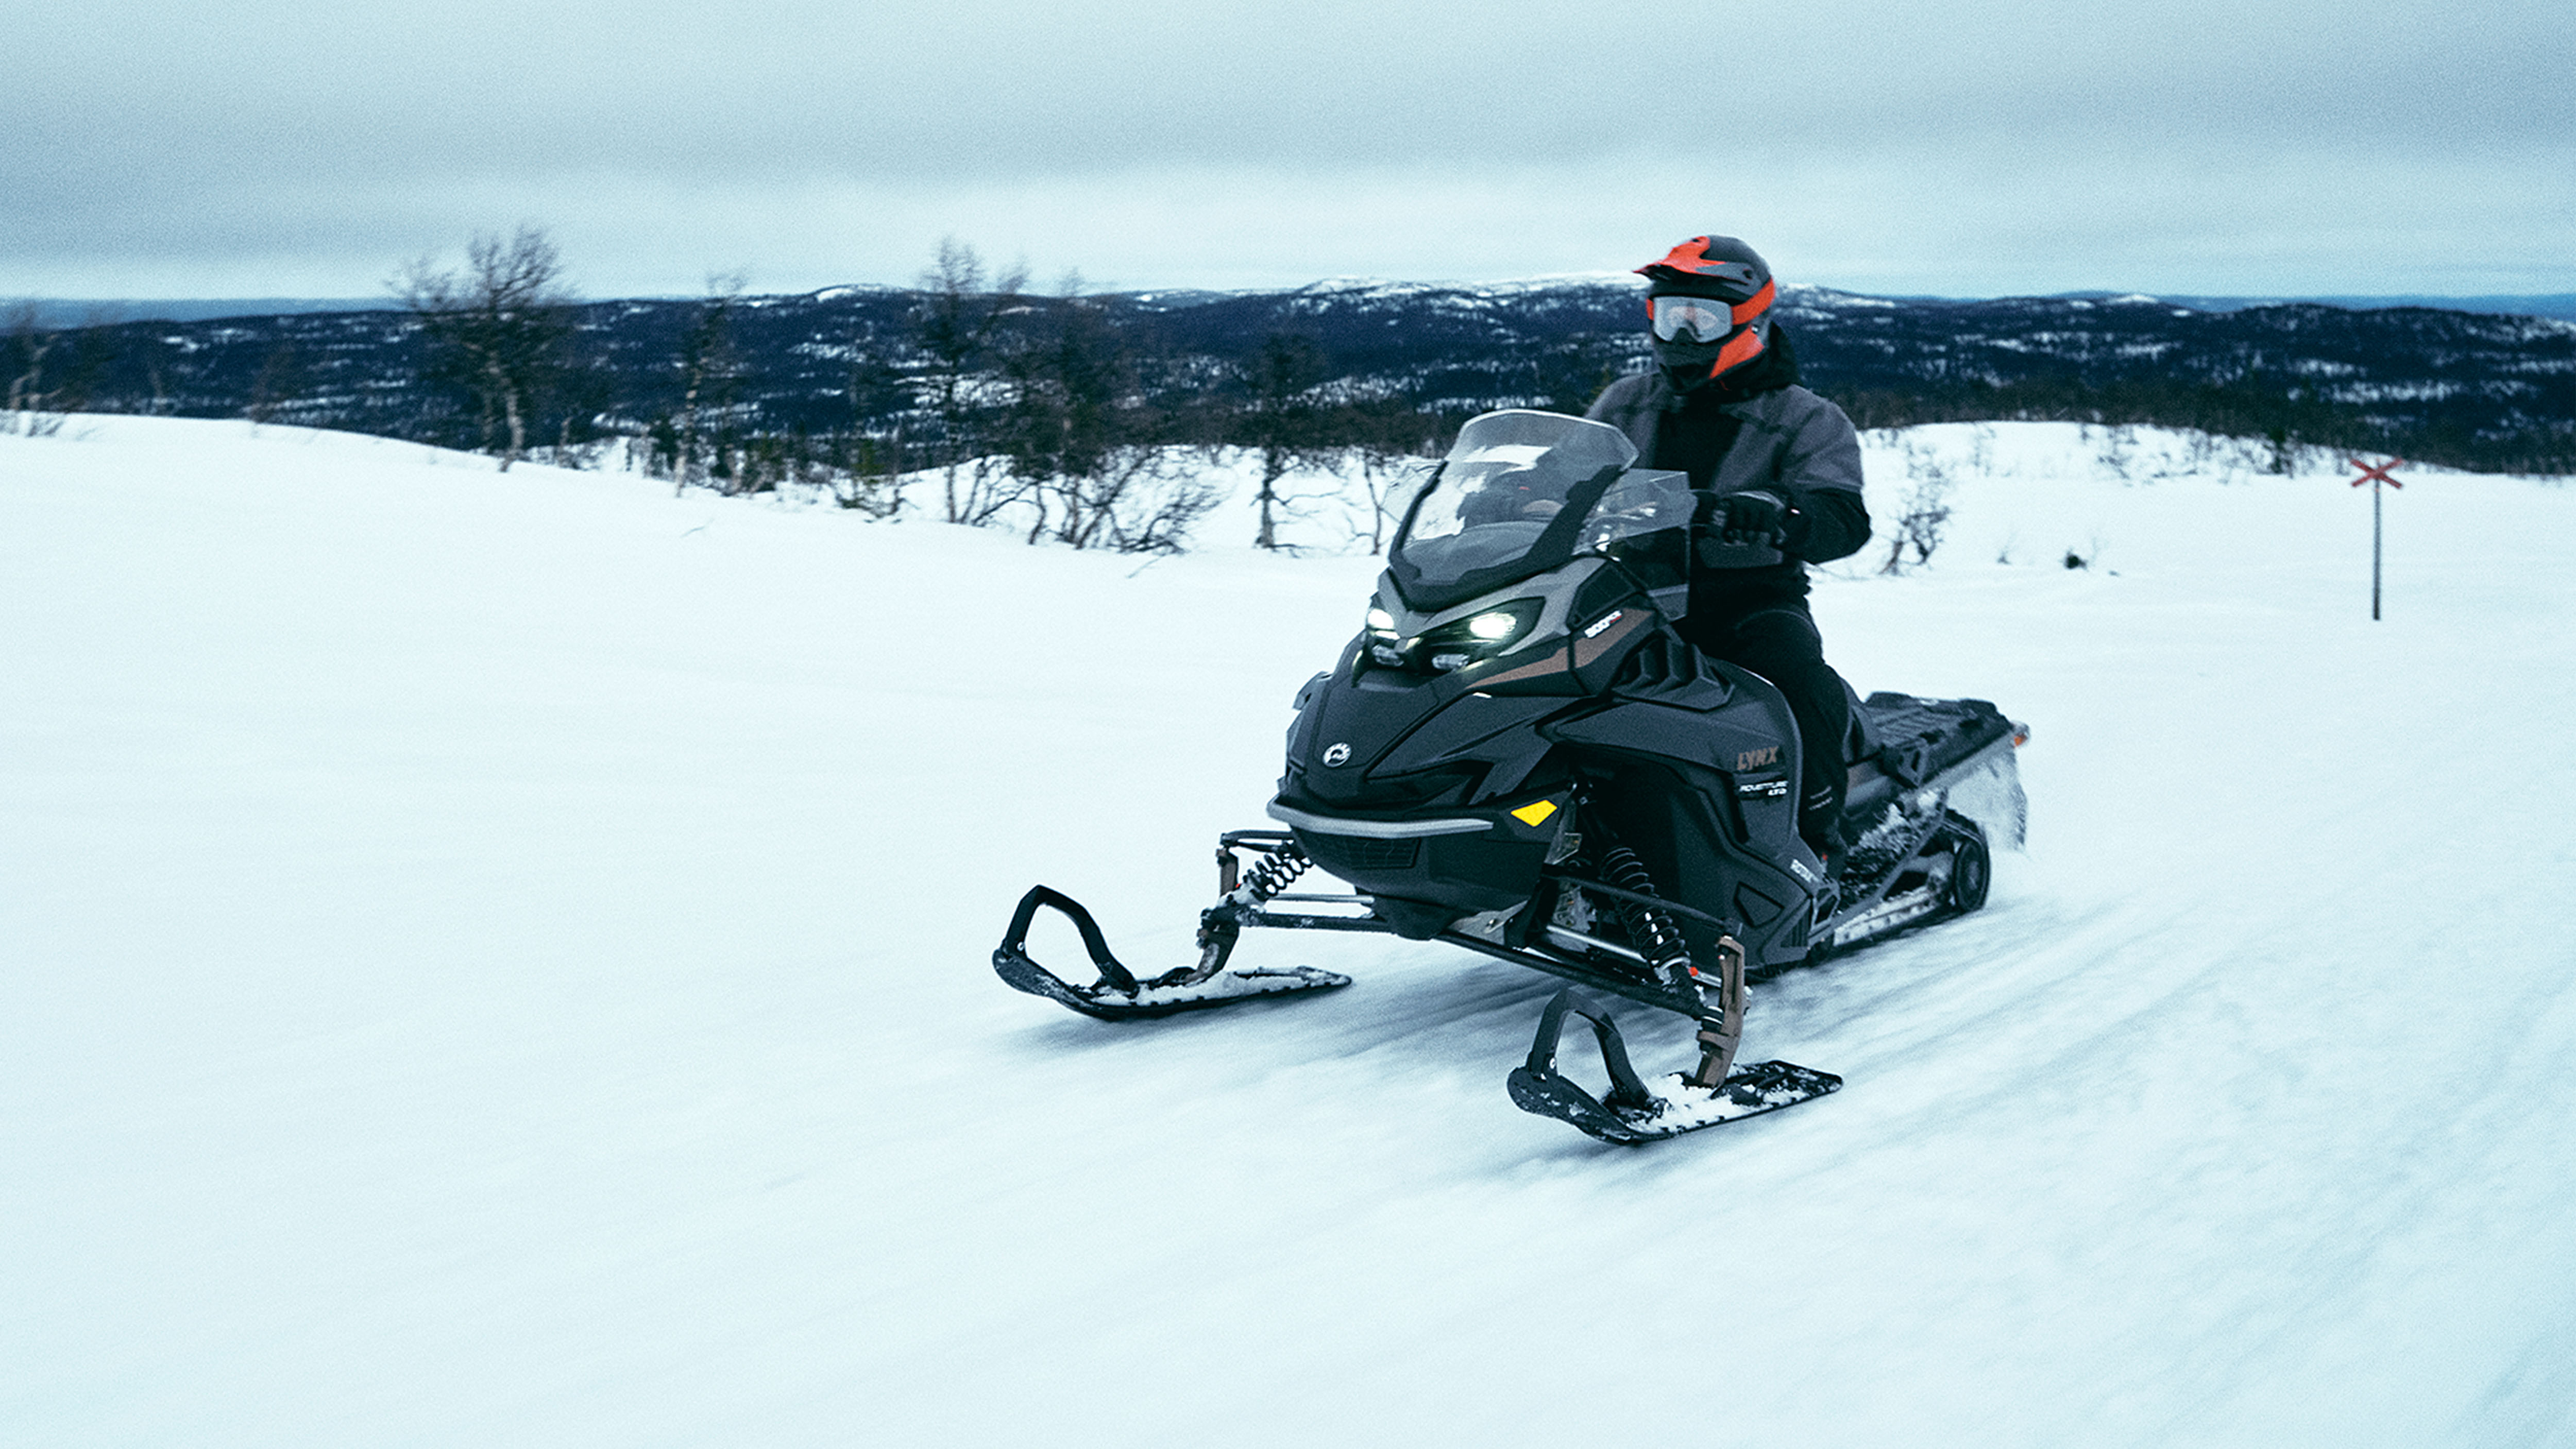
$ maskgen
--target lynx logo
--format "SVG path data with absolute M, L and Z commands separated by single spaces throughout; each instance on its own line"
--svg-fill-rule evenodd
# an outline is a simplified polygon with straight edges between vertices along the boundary
M 1779 746 L 1738 752 L 1736 768 L 1739 771 L 1779 764 Z
M 1351 747 L 1345 742 L 1336 742 L 1326 748 L 1322 756 L 1322 761 L 1327 767 L 1340 766 L 1348 762 L 1351 755 Z

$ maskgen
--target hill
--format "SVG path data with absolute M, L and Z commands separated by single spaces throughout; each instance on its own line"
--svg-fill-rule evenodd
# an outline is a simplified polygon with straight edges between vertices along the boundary
M 2379 450 L 2483 471 L 2576 471 L 2576 321 L 2420 308 L 2349 310 L 2314 303 L 2200 309 L 2147 297 L 1898 300 L 1792 287 L 1780 309 L 1813 386 L 1841 402 L 1865 428 L 1933 421 L 2063 420 L 2187 427 L 2296 445 Z M 1093 298 L 1085 305 L 1123 372 L 1123 416 L 1157 440 L 1247 441 L 1265 343 L 1292 337 L 1312 346 L 1308 396 L 1355 412 L 1342 431 L 1418 446 L 1476 412 L 1516 404 L 1579 411 L 1609 378 L 1644 363 L 1635 289 L 1625 280 L 1575 279 L 1481 288 L 1337 281 L 1282 293 L 1149 293 Z M 469 401 L 435 382 L 416 326 L 401 313 L 376 311 L 131 324 L 85 331 L 57 351 L 51 376 L 71 407 L 181 417 L 250 416 L 470 447 L 481 423 Z M 810 295 L 740 298 L 727 311 L 721 425 L 742 437 L 867 440 L 875 453 L 936 435 L 933 372 L 916 324 L 923 294 L 891 288 L 835 288 Z M 681 413 L 689 375 L 682 362 L 709 304 L 649 300 L 593 303 L 578 312 L 578 339 L 535 430 L 548 441 L 643 433 Z M 1018 305 L 1003 340 L 1040 350 L 1073 303 L 1032 297 Z M 979 396 L 1009 391 L 1000 362 L 980 369 Z

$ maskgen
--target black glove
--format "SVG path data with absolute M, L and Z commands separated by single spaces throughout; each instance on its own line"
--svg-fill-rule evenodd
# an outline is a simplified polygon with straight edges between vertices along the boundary
M 1721 495 L 1709 523 L 1722 542 L 1733 544 L 1765 544 L 1775 547 L 1793 547 L 1804 534 L 1807 520 L 1801 512 L 1770 492 L 1755 490 Z

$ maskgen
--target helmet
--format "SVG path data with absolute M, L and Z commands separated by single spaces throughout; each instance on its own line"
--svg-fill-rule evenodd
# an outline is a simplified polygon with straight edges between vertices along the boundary
M 1648 310 L 1657 360 L 1678 376 L 1698 381 L 1719 378 L 1757 359 L 1767 348 L 1776 289 L 1769 265 L 1750 246 L 1732 237 L 1705 235 L 1683 241 L 1662 258 L 1635 270 L 1649 279 Z

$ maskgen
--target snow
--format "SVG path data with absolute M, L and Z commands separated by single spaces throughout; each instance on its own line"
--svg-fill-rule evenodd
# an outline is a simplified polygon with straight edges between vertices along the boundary
M 2274 478 L 2247 456 L 2168 434 L 2025 424 L 1872 436 L 1873 513 L 1939 475 L 1958 513 L 1929 567 L 1878 577 L 1884 541 L 1818 583 L 1831 657 L 1860 688 L 1989 697 L 2036 730 L 2021 758 L 2034 824 L 1983 913 L 1756 989 L 1745 1051 L 1843 1074 L 1839 1095 L 1692 1139 L 1623 1151 L 1511 1108 L 1503 1090 L 1553 982 L 1418 944 L 1252 933 L 1235 960 L 1347 971 L 1350 989 L 1156 1023 L 1098 1024 L 1001 987 L 986 963 L 1018 892 L 1041 879 L 1089 902 L 1131 966 L 1187 960 L 1216 830 L 1260 825 L 1292 693 L 1355 629 L 1375 566 L 1347 552 L 1257 556 L 1238 498 L 1195 555 L 1147 564 L 930 525 L 689 496 L 628 476 L 513 469 L 394 442 L 239 424 L 79 418 L 57 436 L 0 441 L 0 1293 L 0 1439 L 27 1444 L 1536 1444 L 2521 1445 L 2576 1440 L 2576 948 L 2571 941 L 2576 489 L 2410 468 L 2388 495 L 2386 621 L 2368 618 L 2369 503 L 2331 469 Z M 1686 1030 L 1630 1014 L 1647 1074 L 1687 1064 Z M 1069 970 L 1080 950 L 1061 929 L 1033 945 Z
M 1549 274 L 1529 277 L 1471 281 L 1405 281 L 1368 277 L 1331 277 L 1298 288 L 1291 296 L 1313 302 L 1424 302 L 1470 309 L 1490 306 L 1498 300 L 1534 293 L 1573 291 L 1595 288 L 1642 289 L 1643 282 L 1628 271 L 1604 271 Z
M 1863 309 L 1896 309 L 1901 305 L 1897 300 L 1859 295 L 1810 284 L 1786 283 L 1779 287 L 1780 294 L 1789 305 L 1806 308 Z

